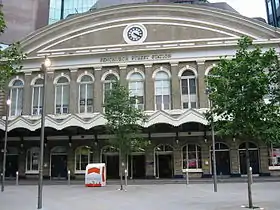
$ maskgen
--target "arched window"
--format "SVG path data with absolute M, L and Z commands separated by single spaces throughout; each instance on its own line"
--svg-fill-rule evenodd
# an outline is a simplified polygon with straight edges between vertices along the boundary
M 32 99 L 32 115 L 40 115 L 42 111 L 42 102 L 43 86 L 44 80 L 41 78 L 40 78 L 36 80 L 33 86 Z
M 27 150 L 26 157 L 26 172 L 29 173 L 38 173 L 39 171 L 39 161 L 40 149 L 38 147 L 34 147 Z
M 55 89 L 55 106 L 56 104 L 55 114 L 67 114 L 69 111 L 69 91 L 70 93 L 69 86 L 69 80 L 65 77 L 61 76 L 57 81 Z
M 195 73 L 189 70 L 185 70 L 187 71 L 184 71 L 181 77 L 181 94 L 182 108 L 185 109 L 192 108 L 196 108 L 197 106 L 197 91 L 196 78 Z
M 143 77 L 140 73 L 136 72 L 132 74 L 129 79 L 129 86 L 130 96 L 133 102 L 134 100 L 135 102 L 135 107 L 140 109 L 144 109 L 144 84 Z
M 184 146 L 182 150 L 183 170 L 184 169 L 188 168 L 187 167 L 190 169 L 200 169 L 202 168 L 201 157 L 201 148 L 199 145 L 193 144 L 189 144 L 185 146 Z
M 105 79 L 103 86 L 103 98 L 105 102 L 106 94 L 113 88 L 114 82 L 115 84 L 118 79 L 116 76 L 117 75 L 112 74 L 108 74 Z
M 166 72 L 162 71 L 160 71 L 156 74 L 155 79 L 155 106 L 156 110 L 166 110 L 170 109 L 171 104 L 170 93 L 170 80 L 169 76 Z
M 86 166 L 90 163 L 90 147 L 86 146 L 82 146 L 82 147 L 77 148 L 75 152 L 75 171 L 78 172 L 84 172 L 86 170 Z
M 92 77 L 88 75 L 84 75 L 81 79 L 80 81 L 79 88 L 79 112 L 82 113 L 92 113 L 93 111 L 93 81 Z
M 18 116 L 22 114 L 23 102 L 23 88 L 24 86 L 23 81 L 19 80 L 15 80 L 10 88 L 10 96 L 11 102 L 10 115 L 13 116 Z

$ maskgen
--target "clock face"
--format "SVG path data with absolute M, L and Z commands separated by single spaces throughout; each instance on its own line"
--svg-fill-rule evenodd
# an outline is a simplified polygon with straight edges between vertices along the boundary
M 143 30 L 139 27 L 133 27 L 129 29 L 127 33 L 128 38 L 132 41 L 138 41 L 142 38 L 144 34 Z
M 147 36 L 147 30 L 145 26 L 141 24 L 131 24 L 133 25 L 129 25 L 124 29 L 123 33 L 123 37 L 125 41 L 129 44 L 138 44 L 142 43 L 146 40 Z

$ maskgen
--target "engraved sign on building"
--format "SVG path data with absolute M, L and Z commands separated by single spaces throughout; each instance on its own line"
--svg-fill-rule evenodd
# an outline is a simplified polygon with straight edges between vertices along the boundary
M 100 58 L 100 62 L 103 63 L 111 63 L 128 62 L 132 62 L 147 61 L 151 61 L 164 60 L 169 59 L 173 56 L 169 53 L 165 53 L 161 54 L 157 54 L 141 55 L 135 55 L 121 56 L 103 57 Z

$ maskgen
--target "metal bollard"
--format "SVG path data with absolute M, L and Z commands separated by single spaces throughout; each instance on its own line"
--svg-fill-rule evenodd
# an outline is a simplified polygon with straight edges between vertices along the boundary
M 17 170 L 16 175 L 16 185 L 19 185 L 19 172 Z
M 251 166 L 249 169 L 249 175 L 248 173 L 249 177 L 249 182 L 251 186 L 253 183 L 253 179 L 252 168 Z
M 71 173 L 69 169 L 68 171 L 68 185 L 72 184 L 71 183 Z
M 125 185 L 127 188 L 128 180 L 128 178 L 127 180 L 128 176 L 128 171 L 129 170 L 125 169 Z
M 189 185 L 189 171 L 190 170 L 186 169 L 186 184 Z

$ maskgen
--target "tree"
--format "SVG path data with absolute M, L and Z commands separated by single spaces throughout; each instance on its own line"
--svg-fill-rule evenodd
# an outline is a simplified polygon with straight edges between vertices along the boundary
M 278 84 L 280 80 L 279 61 L 276 53 L 274 49 L 270 49 L 264 52 L 261 48 L 253 45 L 251 38 L 244 37 L 238 41 L 238 49 L 233 59 L 223 58 L 211 71 L 211 75 L 207 76 L 208 89 L 210 89 L 209 99 L 212 105 L 210 111 L 207 112 L 206 117 L 213 124 L 213 116 L 216 116 L 215 127 L 218 135 L 234 137 L 246 142 L 246 150 L 247 174 L 249 174 L 250 162 L 248 148 L 248 140 L 262 141 L 266 143 L 272 143 L 279 142 L 279 130 L 280 126 L 279 119 L 279 88 Z M 248 175 L 248 192 L 249 208 L 253 208 L 251 190 L 251 186 Z
M 141 129 L 140 125 L 146 121 L 146 117 L 142 110 L 135 107 L 135 103 L 136 97 L 130 97 L 128 89 L 117 82 L 115 82 L 112 89 L 108 90 L 105 94 L 105 101 L 104 105 L 105 111 L 105 117 L 107 121 L 106 127 L 113 136 L 110 140 L 110 142 L 114 147 L 118 149 L 120 158 L 122 165 L 120 177 L 121 179 L 121 190 L 123 190 L 123 165 L 127 170 L 127 157 L 130 153 L 132 151 L 138 150 L 147 146 L 147 141 L 140 137 Z
M 0 91 L 4 91 L 7 86 L 7 82 L 9 81 L 12 76 L 16 74 L 18 70 L 22 68 L 21 63 L 25 56 L 22 52 L 20 46 L 20 44 L 21 43 L 17 42 L 4 49 L 1 45 L 0 48 Z M 4 16 L 1 10 L 0 11 L 0 35 L 3 34 L 6 28 L 5 19 L 4 21 Z

